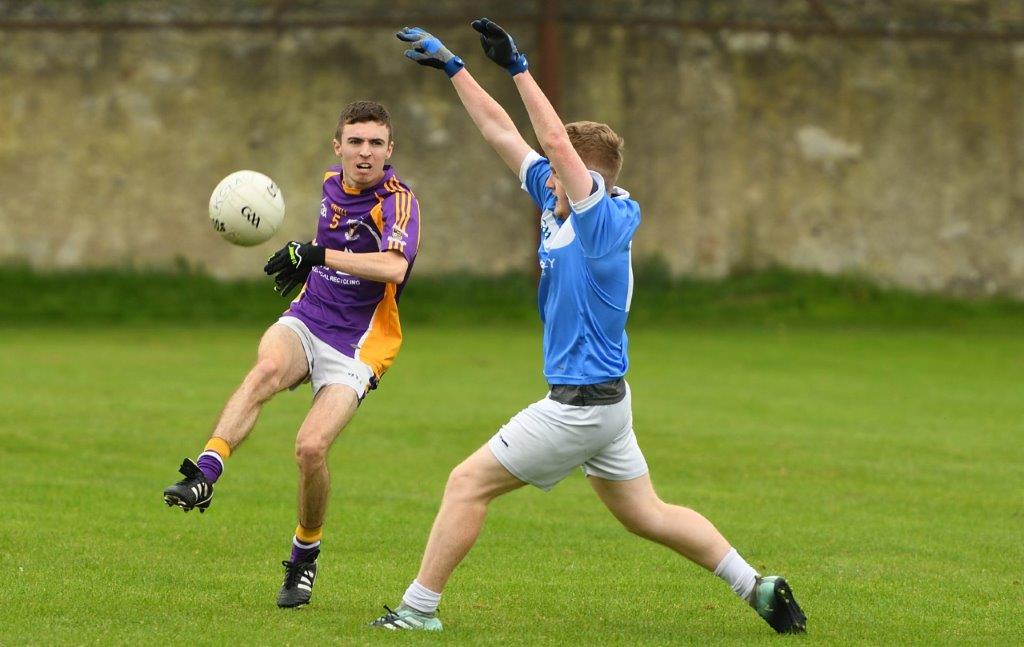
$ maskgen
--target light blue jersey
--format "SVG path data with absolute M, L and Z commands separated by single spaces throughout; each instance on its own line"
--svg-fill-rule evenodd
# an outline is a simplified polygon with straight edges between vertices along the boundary
M 550 162 L 532 151 L 523 161 L 520 173 L 523 189 L 527 191 L 541 210 L 541 242 L 538 253 L 541 270 L 538 297 L 538 306 L 543 324 L 544 374 L 549 384 L 583 385 L 610 381 L 623 377 L 628 367 L 626 324 L 632 294 L 631 239 L 640 221 L 640 206 L 618 187 L 608 196 L 602 176 L 592 171 L 595 187 L 590 197 L 572 205 L 570 216 L 561 222 L 554 216 L 555 194 L 545 185 L 551 174 Z

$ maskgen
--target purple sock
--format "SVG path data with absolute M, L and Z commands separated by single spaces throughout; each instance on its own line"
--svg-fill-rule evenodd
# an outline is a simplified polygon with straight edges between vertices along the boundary
M 214 483 L 218 480 L 224 468 L 222 460 L 219 455 L 212 451 L 205 451 L 198 456 L 197 465 L 209 482 Z
M 321 543 L 319 540 L 310 544 L 302 543 L 298 538 L 293 536 L 291 556 L 291 561 L 294 563 L 313 561 L 319 553 L 319 548 Z

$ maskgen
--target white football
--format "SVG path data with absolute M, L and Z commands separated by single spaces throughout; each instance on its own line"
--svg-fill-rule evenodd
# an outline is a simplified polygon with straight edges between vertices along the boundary
M 214 189 L 209 202 L 209 214 L 213 227 L 226 241 L 241 246 L 253 246 L 268 240 L 282 224 L 285 212 L 285 205 L 281 191 L 273 180 L 261 173 L 249 170 L 239 170 L 225 177 Z

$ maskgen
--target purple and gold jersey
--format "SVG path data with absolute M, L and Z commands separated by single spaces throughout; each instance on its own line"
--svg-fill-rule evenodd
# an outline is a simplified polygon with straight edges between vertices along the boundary
M 418 201 L 409 188 L 401 182 L 391 166 L 385 166 L 385 175 L 375 186 L 361 191 L 345 186 L 342 181 L 342 166 L 333 166 L 325 173 L 319 221 L 315 243 L 330 249 L 353 253 L 363 253 L 393 250 L 403 254 L 410 264 L 401 284 L 383 283 L 360 278 L 322 266 L 314 267 L 303 289 L 285 314 L 301 319 L 315 336 L 344 354 L 368 365 L 379 379 L 391 364 L 399 351 L 402 339 L 397 303 L 412 270 L 418 247 L 420 234 Z

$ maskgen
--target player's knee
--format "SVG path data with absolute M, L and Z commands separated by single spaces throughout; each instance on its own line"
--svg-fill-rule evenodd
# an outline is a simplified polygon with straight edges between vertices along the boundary
M 453 469 L 449 476 L 445 490 L 445 498 L 451 500 L 473 500 L 481 497 L 482 493 L 477 472 L 473 466 L 464 462 Z
M 329 445 L 315 438 L 300 438 L 296 440 L 295 451 L 295 459 L 301 471 L 311 471 L 319 469 L 326 463 L 327 456 L 329 449 Z

